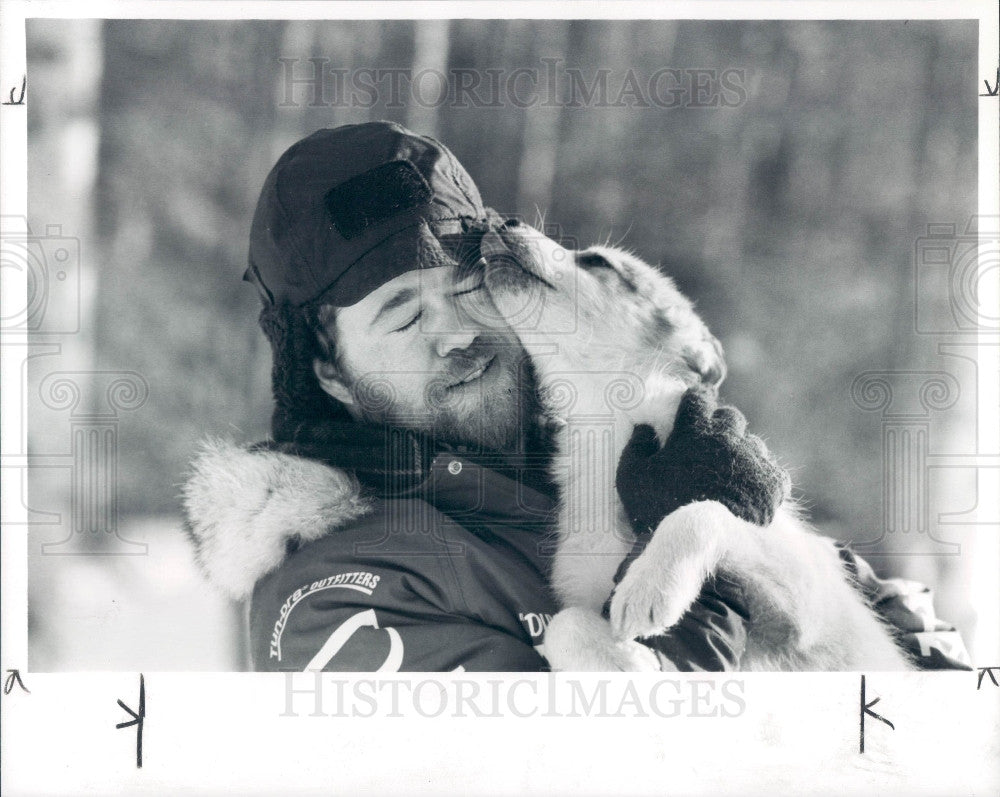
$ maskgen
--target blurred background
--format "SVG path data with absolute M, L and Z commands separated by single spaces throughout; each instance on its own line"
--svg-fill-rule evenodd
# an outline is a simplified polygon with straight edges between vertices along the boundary
M 799 492 L 821 531 L 855 543 L 881 574 L 915 577 L 935 586 L 939 613 L 959 625 L 972 650 L 995 651 L 998 630 L 981 622 L 982 561 L 977 564 L 976 475 L 959 457 L 976 451 L 974 336 L 956 309 L 954 265 L 977 204 L 976 22 L 705 22 L 513 21 L 227 22 L 30 20 L 28 25 L 29 233 L 41 266 L 32 289 L 34 341 L 29 361 L 30 670 L 230 670 L 246 668 L 243 607 L 228 603 L 200 580 L 181 529 L 178 489 L 199 440 L 213 434 L 250 442 L 268 434 L 270 349 L 257 327 L 255 290 L 241 282 L 252 210 L 265 174 L 285 148 L 317 128 L 376 119 L 393 119 L 445 141 L 475 178 L 488 205 L 532 219 L 542 210 L 548 230 L 586 245 L 611 238 L 674 276 L 726 348 L 730 372 L 723 391 L 791 469 Z M 944 241 L 945 258 L 921 260 L 927 238 Z

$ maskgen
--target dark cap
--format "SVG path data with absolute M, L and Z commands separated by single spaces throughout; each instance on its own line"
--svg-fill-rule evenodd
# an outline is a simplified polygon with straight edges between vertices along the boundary
M 255 284 L 265 302 L 300 306 L 319 299 L 337 306 L 350 306 L 393 277 L 414 269 L 441 264 L 438 258 L 421 258 L 433 237 L 464 232 L 463 221 L 483 221 L 487 214 L 474 182 L 452 153 L 435 139 L 415 134 L 392 122 L 374 122 L 320 130 L 295 144 L 281 156 L 265 180 L 250 230 L 249 266 L 243 278 Z

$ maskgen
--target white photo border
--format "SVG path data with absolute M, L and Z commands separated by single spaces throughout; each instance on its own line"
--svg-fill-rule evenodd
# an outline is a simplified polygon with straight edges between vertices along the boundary
M 136 767 L 136 727 L 115 728 L 139 708 L 139 673 L 32 673 L 27 670 L 27 520 L 16 457 L 26 457 L 25 398 L 22 376 L 28 341 L 10 332 L 2 340 L 2 448 L 5 468 L 2 494 L 2 669 L 9 688 L 1 698 L 4 793 L 162 794 L 169 789 L 202 793 L 394 792 L 407 793 L 776 793 L 996 793 L 1000 787 L 1000 690 L 1000 657 L 991 672 L 869 674 L 863 699 L 859 674 L 609 676 L 448 674 L 406 677 L 238 674 L 145 673 L 144 766 Z M 0 90 L 14 99 L 26 69 L 24 35 L 26 18 L 303 19 L 436 18 L 891 19 L 979 19 L 979 79 L 994 82 L 999 48 L 996 6 L 989 2 L 772 2 L 634 3 L 344 2 L 32 2 L 5 0 L 0 7 Z M 7 103 L 0 110 L 0 204 L 4 218 L 27 217 L 27 108 Z M 979 218 L 1000 218 L 997 97 L 979 97 Z M 1000 387 L 996 379 L 979 379 L 979 451 L 1000 461 Z M 1000 528 L 997 537 L 983 546 L 983 594 L 999 596 Z M 24 275 L 3 270 L 2 317 L 27 293 Z M 995 337 L 981 340 L 978 373 L 1000 374 L 1000 347 Z M 980 489 L 979 522 L 996 524 L 1000 509 L 996 490 Z M 895 730 L 868 716 L 866 752 L 858 753 L 863 706 L 880 697 L 874 712 L 892 721 Z M 980 307 L 1000 307 L 995 279 L 980 297 Z M 983 622 L 1000 626 L 999 600 L 984 606 Z

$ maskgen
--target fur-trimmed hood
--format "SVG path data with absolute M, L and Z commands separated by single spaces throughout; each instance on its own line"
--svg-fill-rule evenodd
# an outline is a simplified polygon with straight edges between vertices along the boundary
M 269 450 L 251 450 L 223 440 L 206 440 L 193 462 L 182 492 L 186 529 L 195 546 L 196 560 L 210 582 L 234 600 L 248 599 L 257 581 L 283 563 L 290 540 L 309 542 L 368 513 L 372 503 L 362 496 L 360 483 L 348 473 L 314 460 Z

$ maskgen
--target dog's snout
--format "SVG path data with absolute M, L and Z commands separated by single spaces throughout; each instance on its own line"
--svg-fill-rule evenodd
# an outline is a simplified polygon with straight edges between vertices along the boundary
M 480 253 L 487 262 L 494 258 L 509 254 L 509 249 L 499 234 L 494 230 L 488 230 L 481 238 L 479 247 Z
M 490 293 L 518 291 L 527 288 L 535 281 L 532 275 L 525 267 L 520 260 L 495 231 L 489 231 L 484 235 L 480 245 L 480 253 L 485 263 L 485 282 Z

